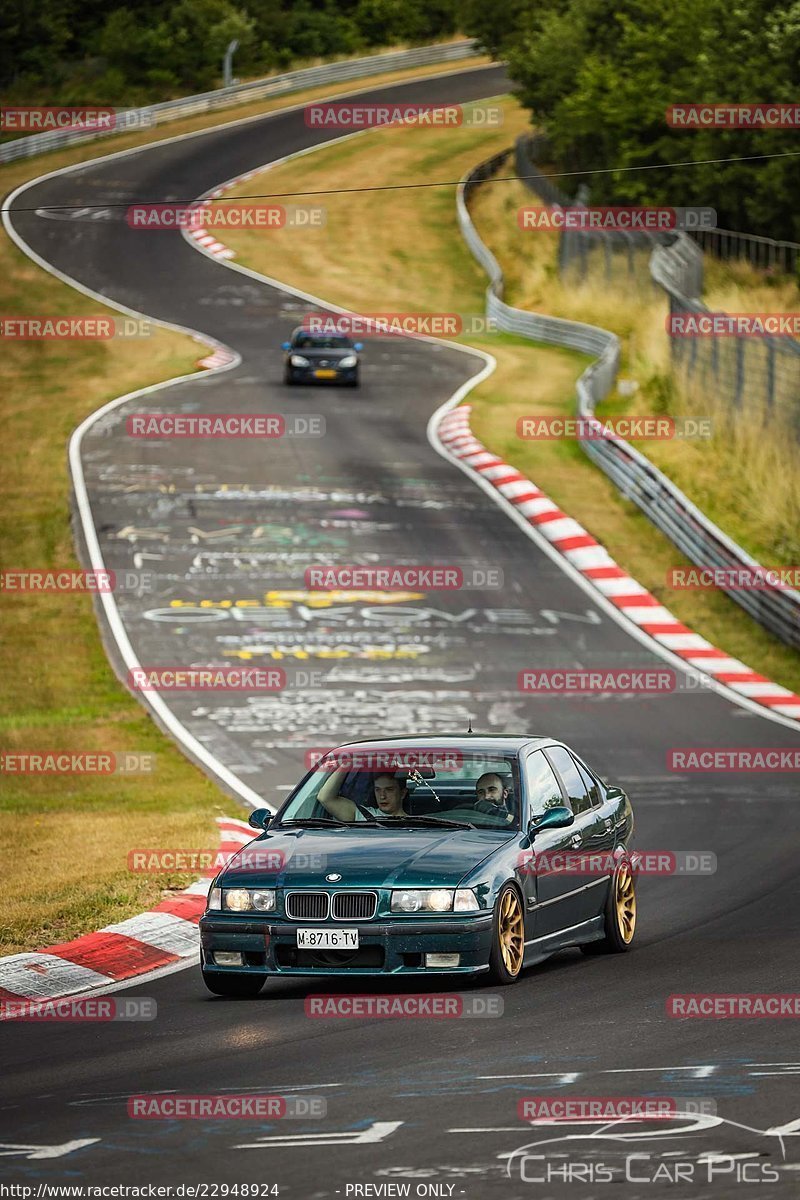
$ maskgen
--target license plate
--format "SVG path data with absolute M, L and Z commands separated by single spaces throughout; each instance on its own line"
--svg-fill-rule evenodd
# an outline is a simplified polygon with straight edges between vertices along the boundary
M 297 929 L 297 947 L 302 948 L 334 950 L 339 949 L 359 949 L 359 931 L 355 929 Z
M 328 379 L 335 378 L 337 373 L 335 370 L 329 369 L 319 369 L 314 372 L 315 378 L 324 379 Z

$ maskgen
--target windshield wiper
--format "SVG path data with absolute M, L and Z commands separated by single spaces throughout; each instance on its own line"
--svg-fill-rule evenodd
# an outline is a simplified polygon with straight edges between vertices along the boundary
M 417 815 L 407 815 L 401 818 L 396 818 L 389 822 L 381 822 L 386 824 L 399 825 L 403 826 L 408 825 L 437 826 L 441 827 L 463 829 L 473 829 L 477 828 L 474 824 L 467 822 L 462 822 L 436 818 L 431 816 Z
M 289 826 L 291 825 L 305 827 L 323 827 L 331 825 L 338 826 L 346 826 L 348 823 L 332 817 L 323 818 L 319 817 L 316 818 L 294 818 L 282 820 L 279 826 Z

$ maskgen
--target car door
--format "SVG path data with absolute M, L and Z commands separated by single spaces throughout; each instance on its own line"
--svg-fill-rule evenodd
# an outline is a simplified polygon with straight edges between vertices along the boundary
M 571 755 L 576 764 L 590 796 L 594 823 L 588 842 L 588 852 L 597 858 L 597 865 L 592 867 L 592 873 L 612 875 L 612 869 L 606 870 L 606 865 L 613 863 L 614 852 L 624 828 L 624 819 L 620 822 L 620 802 L 604 786 L 579 757 L 571 751 Z M 598 912 L 602 910 L 602 897 L 598 897 Z M 604 894 L 603 889 L 597 890 Z
M 582 845 L 582 833 L 574 824 L 563 828 L 544 830 L 533 839 L 527 865 L 521 873 L 526 906 L 528 939 L 538 939 L 580 921 L 580 901 L 575 892 L 578 882 L 562 868 L 566 856 L 574 854 Z M 560 806 L 573 807 L 550 762 L 542 750 L 534 750 L 526 758 L 523 766 L 528 810 L 527 821 L 536 820 L 549 808 Z
M 613 825 L 607 829 L 600 815 L 600 807 L 593 802 L 599 798 L 592 777 L 586 769 L 582 770 L 575 758 L 564 746 L 546 747 L 546 754 L 558 777 L 576 821 L 572 827 L 571 856 L 573 864 L 568 875 L 573 893 L 570 898 L 571 924 L 588 920 L 602 911 L 607 891 L 608 874 L 605 869 L 605 861 L 613 851 Z

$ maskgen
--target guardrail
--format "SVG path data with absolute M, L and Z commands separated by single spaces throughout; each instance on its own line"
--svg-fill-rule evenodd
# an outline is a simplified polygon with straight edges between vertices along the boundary
M 405 68 L 458 61 L 478 53 L 477 44 L 473 38 L 456 42 L 437 44 L 300 69 L 235 86 L 118 112 L 113 128 L 85 130 L 76 129 L 50 130 L 0 144 L 0 164 L 106 136 L 139 130 L 168 121 L 253 101 L 291 93 L 313 86 L 348 81 Z
M 498 329 L 549 344 L 576 349 L 595 356 L 595 360 L 582 374 L 576 383 L 578 416 L 597 423 L 594 407 L 613 390 L 620 359 L 620 340 L 610 331 L 582 323 L 528 312 L 508 305 L 503 298 L 503 270 L 477 232 L 466 205 L 472 191 L 507 163 L 513 152 L 509 149 L 480 164 L 463 178 L 457 190 L 457 216 L 462 235 L 477 261 L 485 268 L 490 280 L 486 293 L 486 314 L 495 319 Z M 580 441 L 585 452 L 608 475 L 626 498 L 634 502 L 667 537 L 696 565 L 739 569 L 762 570 L 759 564 L 700 511 L 677 486 L 636 449 L 617 437 Z M 800 648 L 800 593 L 790 588 L 753 591 L 725 588 L 726 593 L 767 629 L 789 645 Z M 691 265 L 696 247 L 685 250 L 686 235 L 678 235 L 671 246 L 658 247 L 659 261 L 685 279 L 680 257 L 685 255 L 691 275 L 696 278 L 696 265 Z M 548 180 L 541 194 L 546 203 L 569 203 Z M 536 191 L 536 173 L 526 167 L 526 182 Z M 677 242 L 679 248 L 676 256 L 668 257 Z
M 763 236 L 717 228 L 712 230 L 691 231 L 690 236 L 700 245 L 701 249 L 724 261 L 746 262 L 758 270 L 771 270 L 786 274 L 795 274 L 800 268 L 800 244 L 792 242 L 771 239 Z
M 722 401 L 731 414 L 744 408 L 775 429 L 780 421 L 781 435 L 800 441 L 800 342 L 788 336 L 751 336 L 736 334 L 726 339 L 670 337 L 669 343 L 672 365 L 701 396 L 711 388 L 716 401 Z M 697 239 L 688 233 L 673 234 L 568 231 L 563 231 L 559 240 L 559 267 L 563 276 L 576 267 L 582 279 L 592 264 L 597 264 L 610 283 L 615 277 L 616 265 L 621 263 L 629 278 L 657 285 L 669 296 L 670 313 L 710 314 L 710 310 L 700 298 L 703 292 L 703 254 Z M 580 205 L 585 197 L 570 201 L 539 168 L 536 160 L 546 152 L 546 139 L 541 135 L 519 137 L 515 149 L 517 173 L 535 194 L 549 204 Z M 735 235 L 743 246 L 750 235 Z M 735 257 L 730 243 L 730 257 Z M 769 240 L 754 238 L 757 243 Z

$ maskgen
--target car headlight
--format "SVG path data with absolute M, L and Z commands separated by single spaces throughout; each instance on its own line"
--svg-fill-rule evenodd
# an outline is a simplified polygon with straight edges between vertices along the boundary
M 264 912 L 274 911 L 276 906 L 276 893 L 274 889 L 253 889 L 238 888 L 224 890 L 224 908 L 229 911 L 236 912 L 245 912 L 253 910 Z
M 479 907 L 475 894 L 470 888 L 456 890 L 448 889 L 413 889 L 392 891 L 390 911 L 401 913 L 432 912 L 440 913 L 453 911 L 462 912 L 478 911 Z
M 217 887 L 214 887 L 209 890 L 207 901 L 207 911 L 221 910 L 221 889 Z
M 339 368 L 348 369 L 356 366 L 358 361 L 357 356 L 354 354 L 343 357 L 338 364 Z
M 308 360 L 304 357 L 293 353 L 290 357 L 290 362 L 292 366 L 299 367 L 307 367 L 310 365 Z

